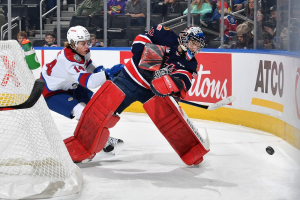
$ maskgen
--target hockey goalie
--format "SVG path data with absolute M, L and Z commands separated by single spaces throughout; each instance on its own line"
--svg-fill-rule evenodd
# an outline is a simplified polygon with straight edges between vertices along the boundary
M 191 86 L 192 79 L 197 73 L 197 62 L 195 58 L 195 54 L 201 51 L 205 44 L 202 30 L 198 27 L 190 27 L 181 32 L 178 36 L 168 28 L 161 25 L 156 25 L 146 33 L 138 35 L 134 41 L 132 47 L 133 56 L 126 64 L 119 74 L 111 81 L 107 81 L 95 95 L 99 100 L 98 96 L 105 101 L 105 105 L 109 102 L 110 106 L 105 108 L 105 115 L 100 112 L 103 108 L 101 101 L 94 108 L 95 112 L 90 114 L 102 120 L 106 125 L 99 128 L 98 132 L 103 134 L 117 122 L 118 118 L 117 114 L 121 114 L 131 103 L 138 101 L 144 104 L 144 108 L 154 123 L 180 157 L 185 164 L 190 165 L 197 165 L 203 161 L 203 157 L 209 150 L 209 140 L 206 133 L 199 133 L 197 129 L 178 104 L 174 97 L 183 99 Z M 85 138 L 84 141 L 101 141 L 101 134 L 96 137 L 87 133 L 88 124 L 85 124 L 78 132 L 77 138 Z

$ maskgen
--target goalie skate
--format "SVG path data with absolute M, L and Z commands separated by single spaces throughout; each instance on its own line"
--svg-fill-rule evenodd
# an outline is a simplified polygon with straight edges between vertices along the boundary
M 203 160 L 203 156 L 208 153 L 210 144 L 208 136 L 205 131 L 205 133 L 199 132 L 192 122 L 174 99 L 174 98 L 169 96 L 161 97 L 156 96 L 147 101 L 143 106 L 147 113 L 150 117 L 154 123 L 170 144 L 180 157 L 185 164 L 190 165 L 196 165 L 200 164 Z

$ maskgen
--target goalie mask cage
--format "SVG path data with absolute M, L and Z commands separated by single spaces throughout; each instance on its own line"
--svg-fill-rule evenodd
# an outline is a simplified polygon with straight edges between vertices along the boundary
M 81 193 L 83 180 L 81 171 L 72 161 L 52 117 L 43 97 L 40 97 L 38 101 L 32 108 L 17 110 L 0 111 L 0 199 L 29 199 L 46 198 L 73 199 Z M 25 60 L 23 51 L 18 42 L 14 40 L 0 42 L 0 107 L 16 105 L 22 103 L 27 99 L 31 92 L 35 79 Z

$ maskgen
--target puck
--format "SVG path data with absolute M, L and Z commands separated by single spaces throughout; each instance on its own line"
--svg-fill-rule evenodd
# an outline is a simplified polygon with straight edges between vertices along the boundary
M 273 155 L 275 151 L 274 150 L 271 146 L 268 146 L 266 149 L 266 150 L 269 155 Z

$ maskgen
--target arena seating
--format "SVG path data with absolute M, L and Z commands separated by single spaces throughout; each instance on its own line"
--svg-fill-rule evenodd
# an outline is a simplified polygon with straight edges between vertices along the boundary
M 79 25 L 85 27 L 90 27 L 90 16 L 76 16 L 74 15 L 71 20 L 69 26 L 70 27 L 76 26 Z
M 115 15 L 112 20 L 111 25 L 111 26 L 108 30 L 108 35 L 110 39 L 124 39 L 126 33 L 127 27 L 129 27 L 131 23 L 131 16 L 129 15 L 123 15 L 119 14 L 121 15 Z
M 143 33 L 145 31 L 145 27 L 141 26 L 129 26 L 126 31 L 126 39 L 130 40 L 129 41 L 130 46 L 137 35 Z
M 127 39 L 112 39 L 109 46 L 112 47 L 128 47 L 129 45 L 129 40 Z

